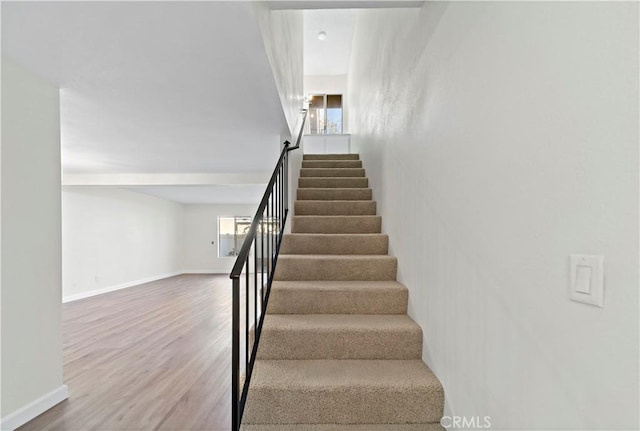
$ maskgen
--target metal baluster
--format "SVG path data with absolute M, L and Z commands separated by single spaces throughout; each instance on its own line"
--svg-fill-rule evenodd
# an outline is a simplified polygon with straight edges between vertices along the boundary
M 275 181 L 272 187 L 272 189 L 271 204 L 273 208 L 272 221 L 272 237 L 275 230 L 274 225 L 275 221 L 277 218 L 277 189 Z M 272 255 L 275 255 L 275 246 L 273 246 L 272 249 Z M 277 181 L 277 175 L 276 177 L 276 183 Z
M 279 227 L 280 215 L 280 200 L 282 199 L 280 195 L 280 187 L 278 183 L 279 181 L 279 174 L 280 176 L 279 172 L 276 178 L 276 182 L 273 186 L 276 190 L 276 221 L 277 222 Z M 276 245 L 274 248 L 275 252 L 274 255 L 277 256 L 278 254 L 278 228 L 276 225 Z
M 289 194 L 289 185 L 288 164 L 289 160 L 288 151 L 285 155 L 284 165 L 285 175 L 285 217 L 288 212 Z
M 239 334 L 240 330 L 239 326 L 240 298 L 240 287 L 239 278 L 233 278 L 232 297 L 233 302 L 232 313 L 232 430 L 239 430 L 239 351 L 240 347 Z
M 264 216 L 261 221 L 261 285 L 260 289 L 261 293 L 261 310 L 263 313 L 264 293 L 264 281 L 265 283 L 264 276 L 265 275 L 264 268 L 265 244 L 264 237 Z
M 287 197 L 284 193 L 284 165 L 280 165 L 280 172 L 279 179 L 278 183 L 280 187 L 280 195 L 282 198 L 280 201 L 280 231 L 281 233 L 283 228 L 282 223 L 284 219 L 284 201 Z M 281 236 L 277 241 L 283 240 Z M 280 243 L 278 241 L 278 246 Z M 277 248 L 280 250 L 280 247 Z
M 272 214 L 271 225 L 271 231 L 270 235 L 271 251 L 270 257 L 271 259 L 271 263 L 270 263 L 272 267 L 271 269 L 272 273 L 270 280 L 274 279 L 273 278 L 273 273 L 274 269 L 272 265 L 273 265 L 273 257 L 275 248 L 274 245 L 273 236 L 274 238 L 273 231 L 273 219 L 273 215 Z M 274 205 L 274 193 L 275 185 L 272 185 L 271 195 L 271 199 L 270 199 L 272 208 Z M 270 290 L 271 283 L 268 283 L 267 290 L 267 295 L 269 294 Z
M 249 289 L 249 258 L 248 255 L 246 259 L 245 286 L 245 326 L 245 374 L 248 369 L 249 355 L 249 334 L 250 330 L 249 321 L 249 305 L 250 300 Z
M 267 284 L 269 279 L 271 271 L 270 264 L 270 247 L 269 234 L 269 230 L 270 212 L 269 199 L 267 199 L 267 214 L 266 223 L 267 245 L 266 249 L 267 253 Z
M 280 182 L 280 169 L 278 169 L 278 174 L 276 183 L 274 186 L 277 190 L 278 199 L 276 204 L 278 208 L 278 216 L 276 219 L 276 227 L 275 242 L 276 256 L 278 253 L 279 248 L 278 246 L 279 242 L 279 238 L 280 224 L 281 214 L 280 210 L 282 195 L 281 197 Z
M 254 243 L 253 247 L 254 251 L 254 328 L 257 328 L 257 309 L 258 305 L 257 296 L 257 270 L 258 272 L 257 257 L 258 250 L 257 247 L 257 235 L 254 239 Z M 254 333 L 254 344 L 256 339 L 255 337 L 257 334 Z

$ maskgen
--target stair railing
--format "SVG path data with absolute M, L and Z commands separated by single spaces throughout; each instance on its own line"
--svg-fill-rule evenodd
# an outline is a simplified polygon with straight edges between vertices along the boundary
M 232 429 L 236 431 L 240 429 L 259 342 L 280 247 L 289 210 L 288 153 L 299 148 L 308 111 L 303 110 L 301 125 L 295 146 L 291 146 L 290 142 L 285 141 L 280 156 L 236 260 L 230 275 L 232 282 Z M 240 334 L 244 328 L 244 343 L 241 343 Z M 244 380 L 241 382 L 242 370 L 244 364 Z M 241 309 L 244 309 L 244 319 L 241 319 Z

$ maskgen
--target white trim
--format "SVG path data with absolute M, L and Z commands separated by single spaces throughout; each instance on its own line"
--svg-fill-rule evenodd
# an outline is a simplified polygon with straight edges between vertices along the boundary
M 204 173 L 195 174 L 191 173 L 182 174 L 178 173 L 174 174 L 67 174 L 63 173 L 62 178 L 62 186 L 145 186 L 190 185 L 228 185 L 247 184 L 266 185 L 271 177 L 271 171 L 247 173 L 220 173 L 216 174 Z
M 129 282 L 94 290 L 71 295 L 64 296 L 61 301 L 64 303 L 86 298 L 134 286 L 183 274 L 185 272 L 179 271 L 176 272 L 168 273 L 151 277 L 136 280 Z
M 2 417 L 0 428 L 3 431 L 12 431 L 16 429 L 68 398 L 69 394 L 67 385 L 61 385 L 61 386 L 26 405 L 3 418 Z

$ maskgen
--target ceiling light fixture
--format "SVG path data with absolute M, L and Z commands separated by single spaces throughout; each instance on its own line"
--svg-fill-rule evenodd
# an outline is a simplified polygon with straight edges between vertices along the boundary
M 324 31 L 320 31 L 318 34 L 318 39 L 321 40 L 321 41 L 326 39 L 327 35 L 328 34 Z

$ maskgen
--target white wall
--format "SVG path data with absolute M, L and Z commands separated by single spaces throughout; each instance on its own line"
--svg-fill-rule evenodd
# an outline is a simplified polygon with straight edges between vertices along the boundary
M 601 2 L 429 2 L 420 10 L 362 11 L 356 26 L 349 81 L 352 145 L 361 153 L 391 242 L 389 250 L 399 258 L 399 279 L 410 288 L 410 313 L 425 330 L 424 358 L 444 384 L 449 414 L 491 416 L 492 429 L 638 429 L 638 334 L 638 3 Z M 568 256 L 573 253 L 605 255 L 605 307 L 599 308 L 568 300 Z
M 62 193 L 63 259 L 63 295 L 65 300 L 73 300 L 182 273 L 229 273 L 236 258 L 218 258 L 218 216 L 253 216 L 259 204 L 181 204 L 116 187 L 98 186 L 65 186 Z
M 260 30 L 262 34 L 267 56 L 271 65 L 286 119 L 292 136 L 296 136 L 300 115 L 300 111 L 303 106 L 303 56 L 304 51 L 303 36 L 303 16 L 301 10 L 270 10 L 268 2 L 260 1 L 253 1 L 254 9 Z
M 337 154 L 350 153 L 350 135 L 346 134 L 306 134 L 303 139 L 305 143 L 304 150 L 304 154 Z
M 254 216 L 258 206 L 257 204 L 213 205 L 184 205 L 184 217 L 182 263 L 183 271 L 189 273 L 229 273 L 235 262 L 235 257 L 228 257 L 218 258 L 218 217 L 233 216 Z
M 62 193 L 63 258 L 63 296 L 67 299 L 73 299 L 100 292 L 133 285 L 179 273 L 181 269 L 182 205 L 162 199 L 115 187 L 77 187 L 65 186 Z
M 1 340 L 2 354 L 1 405 L 2 429 L 13 429 L 65 398 L 68 394 L 62 379 L 61 304 L 61 240 L 59 92 L 57 88 L 39 79 L 3 55 L 2 60 L 2 87 L 1 246 L 2 283 L 1 296 Z

